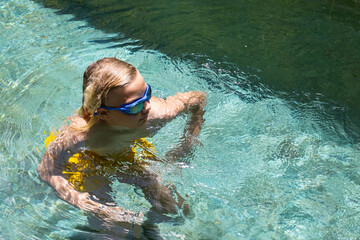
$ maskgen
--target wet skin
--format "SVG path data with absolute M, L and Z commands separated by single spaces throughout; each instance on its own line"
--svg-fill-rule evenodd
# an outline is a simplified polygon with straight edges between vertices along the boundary
M 189 123 L 184 132 L 184 139 L 190 139 L 183 142 L 179 147 L 166 156 L 170 159 L 176 159 L 190 149 L 193 144 L 192 139 L 198 135 L 202 124 L 204 111 L 202 109 L 206 98 L 204 93 L 198 92 L 187 92 L 168 97 L 166 100 L 153 96 L 149 102 L 145 102 L 144 107 L 138 114 L 129 115 L 116 110 L 98 109 L 98 115 L 99 121 L 86 132 L 75 130 L 74 126 L 78 127 L 86 124 L 87 120 L 75 115 L 70 122 L 70 127 L 63 127 L 56 138 L 49 146 L 38 167 L 39 176 L 54 188 L 62 199 L 75 206 L 95 213 L 104 221 L 115 223 L 125 229 L 133 229 L 135 236 L 140 236 L 142 217 L 142 213 L 134 213 L 107 202 L 112 202 L 108 194 L 111 190 L 109 178 L 89 184 L 89 191 L 79 192 L 73 188 L 62 174 L 62 170 L 71 156 L 84 148 L 103 156 L 120 152 L 126 148 L 136 139 L 149 136 L 150 132 L 146 129 L 160 120 L 167 121 L 172 119 L 182 112 L 189 113 Z M 156 175 L 147 171 L 145 167 L 138 165 L 127 169 L 127 173 L 115 172 L 117 179 L 122 182 L 134 185 L 142 190 L 146 199 L 153 205 L 152 210 L 161 213 L 176 213 L 178 208 L 183 210 L 185 214 L 188 210 L 188 206 L 183 206 L 184 199 L 173 190 L 160 184 Z M 139 71 L 136 78 L 128 84 L 122 87 L 116 87 L 110 90 L 105 101 L 106 106 L 113 107 L 119 107 L 123 104 L 131 102 L 142 97 L 146 89 L 145 82 Z M 173 194 L 177 195 L 177 201 L 173 199 Z

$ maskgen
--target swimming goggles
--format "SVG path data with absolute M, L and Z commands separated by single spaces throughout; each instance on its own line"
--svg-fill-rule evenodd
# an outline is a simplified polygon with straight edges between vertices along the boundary
M 146 84 L 147 87 L 143 97 L 140 98 L 130 103 L 125 104 L 121 105 L 122 106 L 118 108 L 112 107 L 110 107 L 102 106 L 98 108 L 100 109 L 115 110 L 120 111 L 126 114 L 136 114 L 142 111 L 144 106 L 145 101 L 150 101 L 152 91 L 150 85 Z M 94 116 L 98 115 L 97 114 L 95 111 Z

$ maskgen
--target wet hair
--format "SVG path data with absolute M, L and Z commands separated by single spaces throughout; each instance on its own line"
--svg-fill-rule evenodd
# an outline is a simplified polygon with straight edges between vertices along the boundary
M 113 57 L 109 58 L 104 58 L 97 61 L 93 63 L 88 67 L 84 73 L 83 78 L 83 96 L 82 105 L 79 111 L 79 115 L 87 121 L 86 129 L 88 129 L 94 124 L 98 121 L 98 117 L 94 116 L 95 111 L 101 106 L 106 106 L 106 101 L 107 95 L 110 90 L 115 87 L 124 86 L 128 84 L 135 79 L 137 72 L 136 68 L 132 65 L 126 62 Z

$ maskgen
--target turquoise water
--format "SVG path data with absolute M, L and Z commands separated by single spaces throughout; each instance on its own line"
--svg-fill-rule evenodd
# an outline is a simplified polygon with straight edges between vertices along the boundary
M 313 0 L 266 0 L 225 0 L 219 1 L 197 0 L 174 0 L 170 1 L 156 0 L 149 1 L 143 0 L 101 0 L 74 1 L 70 0 L 33 0 L 56 10 L 58 14 L 72 14 L 76 20 L 84 20 L 96 28 L 111 33 L 119 33 L 112 41 L 120 40 L 126 37 L 137 39 L 137 44 L 144 48 L 158 50 L 173 58 L 188 59 L 200 65 L 212 61 L 215 69 L 226 69 L 234 78 L 238 72 L 245 72 L 249 75 L 247 80 L 252 82 L 252 87 L 264 84 L 273 90 L 286 92 L 282 99 L 296 98 L 296 102 L 306 102 L 318 99 L 322 101 L 332 100 L 348 108 L 352 119 L 360 126 L 360 102 L 358 98 L 360 94 L 360 69 L 357 65 L 360 61 L 360 26 L 359 22 L 360 4 L 359 0 Z
M 174 166 L 163 166 L 161 174 L 166 180 L 174 182 L 182 196 L 187 194 L 193 213 L 179 223 L 167 222 L 158 224 L 160 233 L 165 239 L 352 239 L 360 237 L 360 151 L 359 136 L 346 114 L 346 108 L 334 104 L 330 101 L 322 101 L 321 95 L 309 102 L 299 102 L 283 92 L 274 91 L 260 84 L 255 87 L 248 82 L 252 76 L 248 72 L 239 70 L 236 75 L 226 69 L 214 68 L 215 63 L 210 60 L 201 64 L 167 55 L 157 50 L 147 50 L 138 46 L 138 41 L 128 38 L 119 39 L 118 35 L 96 30 L 86 22 L 74 20 L 72 15 L 66 14 L 58 15 L 55 10 L 47 9 L 31 1 L 22 0 L 0 1 L 0 110 L 0 213 L 0 238 L 7 239 L 99 239 L 100 235 L 90 227 L 87 214 L 60 200 L 49 186 L 40 181 L 35 170 L 45 149 L 43 142 L 50 130 L 61 125 L 66 116 L 71 115 L 81 102 L 82 73 L 90 63 L 102 57 L 113 56 L 129 61 L 139 69 L 147 82 L 153 86 L 155 95 L 162 97 L 174 94 L 178 91 L 201 90 L 208 93 L 204 127 L 199 137 L 201 144 L 189 157 L 190 164 L 178 168 Z M 180 116 L 157 133 L 152 140 L 161 156 L 179 142 L 186 119 Z M 133 210 L 146 210 L 151 206 L 140 196 L 135 194 L 132 187 L 114 182 L 114 197 L 119 204 Z

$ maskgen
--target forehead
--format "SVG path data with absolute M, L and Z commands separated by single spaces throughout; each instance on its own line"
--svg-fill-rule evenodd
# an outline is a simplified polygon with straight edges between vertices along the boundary
M 128 103 L 142 97 L 146 89 L 146 84 L 143 78 L 139 72 L 137 72 L 135 79 L 128 84 L 124 86 L 115 87 L 110 90 L 107 95 L 106 100 L 106 105 L 114 107 L 119 106 L 123 104 Z

